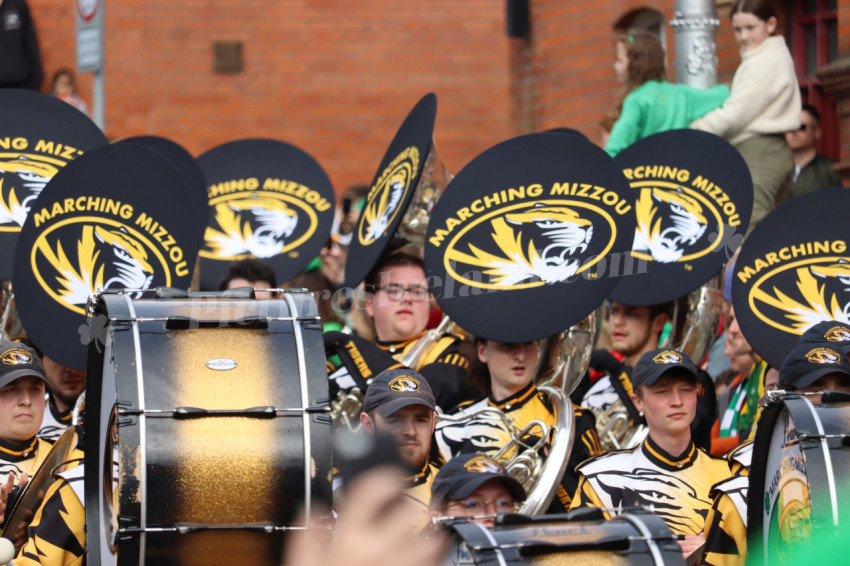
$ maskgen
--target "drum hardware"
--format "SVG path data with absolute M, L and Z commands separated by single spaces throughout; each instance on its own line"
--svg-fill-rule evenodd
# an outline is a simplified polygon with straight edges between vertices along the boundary
M 334 430 L 342 426 L 355 433 L 359 431 L 361 427 L 359 416 L 362 411 L 364 400 L 364 395 L 357 386 L 348 391 L 339 391 L 335 400 L 331 401 L 330 406 L 330 415 Z
M 117 412 L 122 416 L 137 416 L 142 414 L 152 417 L 183 419 L 218 417 L 272 418 L 291 414 L 314 413 L 328 413 L 331 409 L 327 407 L 285 408 L 277 408 L 270 406 L 264 406 L 245 409 L 220 409 L 212 410 L 193 407 L 178 407 L 172 410 L 149 409 L 145 410 L 132 410 L 122 409 Z

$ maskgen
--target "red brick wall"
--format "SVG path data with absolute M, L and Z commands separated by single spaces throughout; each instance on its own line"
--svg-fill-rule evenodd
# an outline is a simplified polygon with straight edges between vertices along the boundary
M 338 193 L 354 182 L 370 182 L 384 152 L 405 115 L 423 94 L 433 90 L 440 98 L 435 133 L 440 152 L 450 171 L 455 172 L 481 151 L 512 135 L 510 116 L 510 42 L 505 33 L 504 0 L 106 0 L 106 130 L 111 139 L 152 133 L 174 139 L 196 155 L 221 143 L 244 137 L 269 137 L 293 143 L 313 155 L 325 167 Z M 28 0 L 37 23 L 47 77 L 59 67 L 75 65 L 73 0 Z M 212 73 L 212 45 L 214 41 L 243 41 L 245 72 L 233 75 Z M 92 77 L 89 73 L 78 78 L 83 98 L 92 103 Z
M 623 16 L 636 8 L 650 8 L 663 13 L 666 23 L 669 75 L 673 81 L 674 34 L 668 23 L 673 15 L 674 0 L 532 0 L 532 34 L 527 46 L 513 45 L 513 75 L 527 85 L 522 99 L 514 101 L 514 126 L 521 132 L 537 131 L 557 127 L 570 127 L 580 130 L 593 141 L 599 141 L 601 132 L 598 121 L 616 105 L 622 92 L 613 70 L 615 38 L 613 25 Z M 729 82 L 741 58 L 728 19 L 729 4 L 720 7 L 717 13 L 722 22 L 717 35 L 720 82 Z M 534 53 L 531 57 L 521 57 L 521 50 Z M 524 120 L 518 121 L 517 116 L 524 116 Z

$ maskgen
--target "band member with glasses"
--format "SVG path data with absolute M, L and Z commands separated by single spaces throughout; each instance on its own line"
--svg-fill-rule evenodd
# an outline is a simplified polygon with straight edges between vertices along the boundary
M 520 483 L 509 475 L 502 464 L 485 455 L 472 453 L 461 455 L 445 464 L 437 474 L 431 488 L 431 519 L 443 516 L 458 517 L 469 517 L 472 522 L 479 523 L 489 528 L 494 526 L 496 513 L 515 513 L 526 496 L 525 490 Z
M 453 416 L 462 419 L 441 420 L 436 427 L 435 437 L 441 458 L 449 462 L 460 454 L 483 452 L 492 458 L 509 443 L 512 435 L 507 426 L 494 414 L 481 411 L 490 408 L 499 409 L 510 421 L 513 427 L 522 431 L 534 421 L 542 421 L 549 429 L 543 453 L 550 444 L 555 417 L 553 408 L 547 396 L 536 388 L 534 381 L 538 366 L 540 354 L 538 342 L 504 343 L 475 337 L 477 359 L 473 361 L 470 373 L 470 380 L 478 383 L 488 390 L 488 395 L 478 401 L 462 404 Z M 565 473 L 550 509 L 554 513 L 568 510 L 578 482 L 575 467 L 586 459 L 602 452 L 593 413 L 575 406 L 574 442 Z M 535 425 L 525 431 L 526 443 L 541 437 L 542 429 Z M 500 457 L 509 458 L 520 448 L 515 447 Z
M 659 349 L 645 353 L 638 361 L 631 376 L 634 392 L 631 399 L 645 416 L 649 430 L 648 438 L 638 447 L 613 451 L 591 459 L 579 466 L 580 480 L 571 508 L 594 507 L 601 508 L 607 517 L 635 506 L 653 507 L 655 513 L 664 520 L 673 532 L 684 537 L 679 543 L 686 558 L 704 544 L 705 517 L 712 504 L 710 492 L 713 485 L 729 477 L 731 473 L 726 460 L 714 457 L 696 447 L 692 439 L 690 426 L 695 414 L 697 402 L 697 369 L 687 355 L 672 349 Z
M 381 259 L 364 281 L 366 292 L 365 310 L 374 322 L 377 345 L 398 361 L 404 360 L 406 355 L 425 337 L 431 302 L 423 261 L 419 258 L 405 253 L 394 253 Z M 446 334 L 425 348 L 412 368 L 424 376 L 433 390 L 437 405 L 444 409 L 451 409 L 461 402 L 475 397 L 477 392 L 469 389 L 464 381 L 469 362 L 460 350 L 462 339 L 454 334 Z

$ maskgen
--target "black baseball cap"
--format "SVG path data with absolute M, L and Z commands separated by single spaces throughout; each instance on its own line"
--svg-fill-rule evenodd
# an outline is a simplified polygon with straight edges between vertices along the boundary
M 44 371 L 43 367 L 34 349 L 22 343 L 18 342 L 1 341 L 0 344 L 0 388 L 4 387 L 16 380 L 23 377 L 31 376 L 39 378 L 46 382 Z
M 850 347 L 850 325 L 838 321 L 830 320 L 820 322 L 807 329 L 800 337 L 797 345 L 808 344 L 817 344 L 825 342 L 833 343 L 833 347 L 844 348 Z
M 382 416 L 386 417 L 406 406 L 413 405 L 422 405 L 434 410 L 436 406 L 434 395 L 426 379 L 418 373 L 408 368 L 384 370 L 374 378 L 367 390 L 364 402 L 363 411 L 368 413 L 375 410 Z
M 834 343 L 824 341 L 819 343 L 802 343 L 792 350 L 781 365 L 779 383 L 781 387 L 791 387 L 798 389 L 808 387 L 820 378 L 831 373 L 840 373 L 850 377 L 850 366 L 845 355 L 836 348 Z
M 526 496 L 525 490 L 521 484 L 509 475 L 503 465 L 490 457 L 476 453 L 459 455 L 448 461 L 438 472 L 433 482 L 431 490 L 431 502 L 432 508 L 443 502 L 462 499 L 470 495 L 483 484 L 493 479 L 499 479 L 515 501 L 519 502 L 525 500 Z
M 635 366 L 631 376 L 632 386 L 636 390 L 639 385 L 652 385 L 661 377 L 669 372 L 675 372 L 686 375 L 697 382 L 697 369 L 689 356 L 682 352 L 667 348 L 662 348 L 645 353 L 641 356 Z

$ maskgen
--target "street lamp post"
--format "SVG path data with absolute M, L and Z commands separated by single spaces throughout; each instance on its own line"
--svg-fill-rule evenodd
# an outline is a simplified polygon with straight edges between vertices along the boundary
M 675 70 L 676 82 L 700 88 L 707 88 L 716 85 L 717 75 L 716 31 L 720 23 L 716 13 L 715 0 L 675 0 L 674 16 L 670 23 L 674 31 L 675 43 Z

